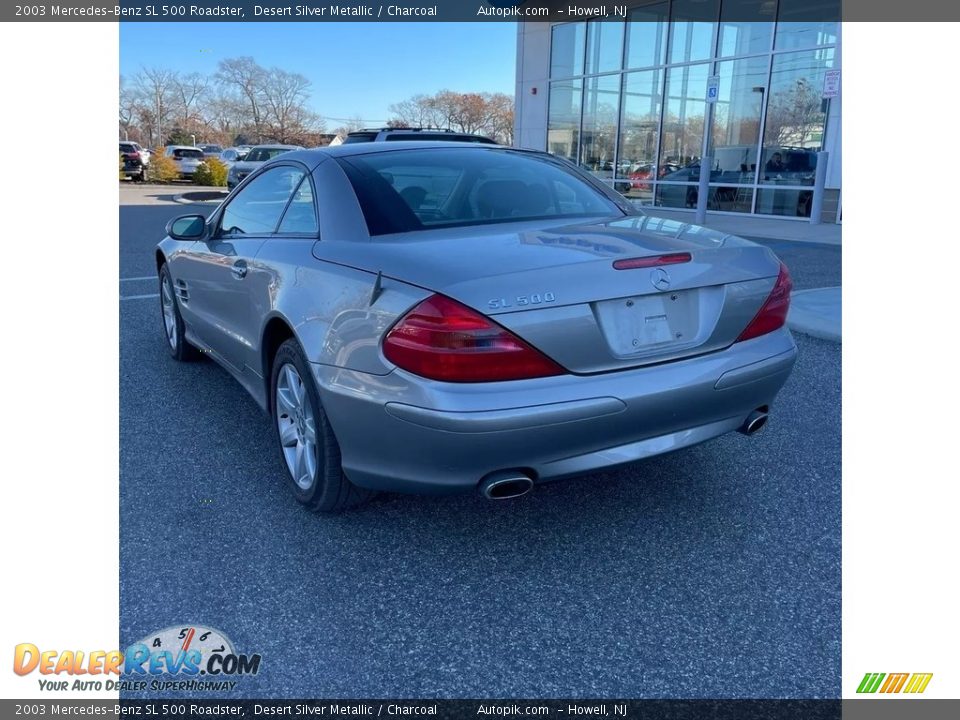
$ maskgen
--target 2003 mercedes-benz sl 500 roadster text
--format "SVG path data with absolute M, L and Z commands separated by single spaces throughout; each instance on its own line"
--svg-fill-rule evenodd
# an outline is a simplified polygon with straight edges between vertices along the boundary
M 318 511 L 340 511 L 379 489 L 409 492 L 454 492 L 477 488 L 490 499 L 519 496 L 539 482 L 576 475 L 682 448 L 734 430 L 758 431 L 795 361 L 796 347 L 785 323 L 792 284 L 786 269 L 769 249 L 730 235 L 638 213 L 625 199 L 569 162 L 543 153 L 472 144 L 399 142 L 358 144 L 282 154 L 245 179 L 208 218 L 195 214 L 172 220 L 156 251 L 164 327 L 171 354 L 180 361 L 205 352 L 229 371 L 270 415 L 291 488 L 299 501 Z

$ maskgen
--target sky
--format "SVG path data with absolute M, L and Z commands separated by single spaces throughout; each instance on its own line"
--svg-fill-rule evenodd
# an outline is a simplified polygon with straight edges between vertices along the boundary
M 389 117 L 388 106 L 420 93 L 432 94 L 444 88 L 464 92 L 515 92 L 516 24 L 508 22 L 470 23 L 375 23 L 306 22 L 296 23 L 120 23 L 120 72 L 129 81 L 142 67 L 161 67 L 179 71 L 213 74 L 220 59 L 251 55 L 259 65 L 299 72 L 312 81 L 311 109 L 324 116 L 328 131 L 359 115 L 367 126 L 381 126 Z

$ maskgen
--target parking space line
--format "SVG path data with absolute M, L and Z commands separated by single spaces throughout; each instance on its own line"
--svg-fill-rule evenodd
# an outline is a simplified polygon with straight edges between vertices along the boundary
M 144 276 L 140 277 L 135 277 L 119 278 L 119 282 L 132 281 L 136 281 L 155 280 L 157 276 Z
M 127 300 L 136 300 L 141 299 L 158 298 L 160 293 L 155 293 L 153 294 L 148 294 L 128 296 L 120 296 L 120 301 Z

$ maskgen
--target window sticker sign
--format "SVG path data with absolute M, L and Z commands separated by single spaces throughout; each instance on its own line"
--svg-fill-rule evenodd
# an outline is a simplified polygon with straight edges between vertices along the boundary
M 825 73 L 822 96 L 824 98 L 833 98 L 838 96 L 840 92 L 841 74 L 841 70 L 830 70 Z

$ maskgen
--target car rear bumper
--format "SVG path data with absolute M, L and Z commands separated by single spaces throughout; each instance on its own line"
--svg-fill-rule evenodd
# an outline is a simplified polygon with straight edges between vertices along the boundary
M 344 471 L 354 483 L 373 489 L 420 493 L 448 493 L 474 490 L 482 478 L 492 472 L 521 469 L 539 482 L 587 473 L 687 447 L 740 428 L 753 410 L 771 404 L 792 370 L 798 351 L 786 328 L 705 356 L 636 369 L 585 376 L 570 375 L 526 381 L 474 384 L 441 383 L 418 378 L 398 369 L 382 377 L 317 364 L 313 366 L 324 406 L 339 441 Z

